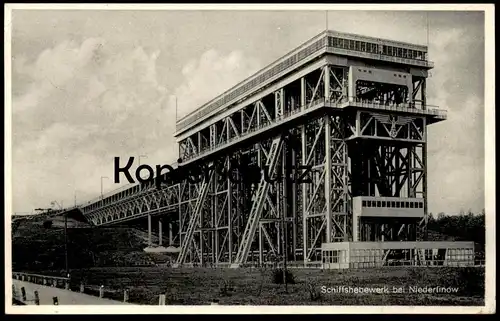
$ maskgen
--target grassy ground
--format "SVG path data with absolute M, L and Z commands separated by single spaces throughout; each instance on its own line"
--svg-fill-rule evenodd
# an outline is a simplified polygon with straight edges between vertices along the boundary
M 284 286 L 272 282 L 272 270 L 244 269 L 219 269 L 197 268 L 174 269 L 154 267 L 128 267 L 126 268 L 95 268 L 72 271 L 73 288 L 77 289 L 79 283 L 83 280 L 87 286 L 86 293 L 97 294 L 100 285 L 104 285 L 106 292 L 105 297 L 122 300 L 124 289 L 129 289 L 130 302 L 157 305 L 159 294 L 166 293 L 166 304 L 177 305 L 193 305 L 208 304 L 217 300 L 222 305 L 441 305 L 484 305 L 484 270 L 479 268 L 394 268 L 341 271 L 327 271 L 307 269 L 292 269 L 296 284 L 289 284 L 287 293 Z M 371 294 L 349 293 L 322 293 L 322 286 L 327 288 L 337 286 L 379 288 L 387 287 L 390 293 Z M 409 293 L 410 286 L 429 287 L 459 287 L 459 293 L 443 294 Z M 405 293 L 392 293 L 393 287 L 404 288 Z
M 142 304 L 158 304 L 158 294 L 166 294 L 166 304 L 191 305 L 208 304 L 216 300 L 221 304 L 260 305 L 467 305 L 484 305 L 484 269 L 474 268 L 394 268 L 340 271 L 302 270 L 294 269 L 295 284 L 290 284 L 286 293 L 283 285 L 275 284 L 272 280 L 272 270 L 245 269 L 212 269 L 204 268 L 172 269 L 164 267 L 131 267 L 138 262 L 156 261 L 154 255 L 143 252 L 145 241 L 134 228 L 69 228 L 68 233 L 68 250 L 72 279 L 72 289 L 78 290 L 81 280 L 86 284 L 86 293 L 97 295 L 100 284 L 106 288 L 105 297 L 119 300 L 123 299 L 123 290 L 128 288 L 130 301 Z M 50 229 L 43 228 L 43 222 L 27 222 L 19 223 L 13 235 L 12 259 L 14 270 L 44 274 L 63 275 L 65 265 L 64 254 L 64 231 L 56 224 Z M 392 292 L 393 287 L 404 287 L 406 293 L 361 294 L 357 293 L 321 293 L 322 286 L 331 288 L 337 286 L 379 288 L 386 286 Z M 458 287 L 459 293 L 445 294 L 408 293 L 410 286 L 431 287 Z

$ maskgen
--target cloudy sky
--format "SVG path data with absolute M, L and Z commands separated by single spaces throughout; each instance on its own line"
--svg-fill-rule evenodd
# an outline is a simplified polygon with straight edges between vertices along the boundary
M 34 207 L 48 207 L 51 201 L 56 200 L 65 206 L 73 204 L 75 192 L 78 202 L 100 196 L 101 175 L 111 178 L 103 180 L 104 193 L 117 188 L 113 181 L 113 157 L 146 156 L 141 163 L 157 164 L 172 163 L 177 157 L 177 148 L 173 137 L 175 118 L 175 95 L 178 99 L 178 117 L 189 112 L 325 29 L 325 11 L 150 11 L 14 10 L 12 14 L 12 146 L 13 211 L 30 213 Z M 448 120 L 429 127 L 429 204 L 431 212 L 457 213 L 462 209 L 480 211 L 484 206 L 484 17 L 481 12 L 405 12 L 329 11 L 329 29 L 427 45 L 427 20 L 429 25 L 429 56 L 436 66 L 428 83 L 428 102 L 448 111 Z

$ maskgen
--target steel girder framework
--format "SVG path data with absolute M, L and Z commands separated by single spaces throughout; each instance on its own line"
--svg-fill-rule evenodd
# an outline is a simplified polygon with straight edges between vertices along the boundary
M 352 196 L 370 196 L 408 198 L 423 198 L 424 217 L 419 219 L 399 218 L 361 218 L 354 228 L 358 229 L 359 238 L 354 241 L 399 241 L 426 240 L 427 208 L 426 181 L 427 172 L 426 167 L 426 152 L 427 120 L 425 116 L 375 112 L 371 111 L 356 110 L 356 126 L 351 128 L 355 138 L 349 142 L 349 155 L 351 159 L 352 183 Z M 425 78 L 414 77 L 413 107 L 425 107 Z M 370 96 L 384 97 L 389 104 L 397 104 L 399 98 L 389 85 L 385 91 L 370 92 Z M 362 93 L 358 99 L 365 99 Z
M 286 252 L 287 259 L 311 262 L 319 261 L 321 243 L 337 240 L 348 240 L 350 233 L 348 223 L 348 162 L 346 137 L 347 127 L 343 118 L 338 115 L 332 116 L 324 113 L 282 130 L 288 133 L 284 143 L 281 133 L 263 137 L 258 142 L 247 145 L 228 156 L 221 157 L 215 162 L 224 163 L 227 170 L 230 162 L 243 156 L 250 160 L 250 164 L 262 169 L 268 166 L 266 173 L 272 182 L 268 183 L 263 176 L 265 171 L 261 171 L 261 179 L 253 182 L 235 183 L 228 178 L 214 178 L 202 216 L 203 251 L 197 246 L 192 246 L 192 250 L 201 253 L 178 263 L 209 264 L 227 264 L 235 267 L 247 264 L 259 264 L 282 259 Z M 215 123 L 180 142 L 180 156 L 189 159 L 199 153 L 236 140 L 253 131 L 266 128 L 291 115 L 303 112 L 319 101 L 337 104 L 345 100 L 347 91 L 346 84 L 347 68 L 325 65 L 295 80 L 233 114 Z M 298 178 L 302 174 L 309 184 L 287 179 L 286 175 Z M 235 177 L 245 174 L 235 171 Z
M 425 77 L 415 77 L 409 111 L 400 113 L 379 109 L 351 107 L 349 101 L 377 99 L 393 104 L 409 98 L 404 90 L 393 86 L 375 86 L 360 82 L 356 97 L 347 97 L 348 67 L 330 65 L 327 60 L 312 65 L 281 81 L 282 86 L 268 89 L 240 109 L 202 128 L 179 142 L 180 157 L 186 161 L 242 141 L 239 146 L 200 162 L 219 168 L 195 184 L 186 178 L 175 184 L 166 186 L 159 190 L 146 190 L 123 200 L 85 213 L 97 225 L 109 224 L 147 215 L 171 213 L 169 217 L 178 226 L 175 238 L 181 248 L 178 264 L 241 266 L 247 264 L 261 264 L 282 259 L 285 255 L 290 261 L 301 261 L 305 264 L 319 262 L 321 253 L 321 244 L 327 242 L 352 241 L 355 228 L 362 239 L 401 239 L 410 240 L 420 236 L 420 224 L 425 227 L 426 219 L 420 222 L 391 220 L 377 221 L 363 220 L 355 222 L 352 215 L 352 196 L 378 196 L 423 197 L 426 214 L 426 115 L 410 111 L 425 108 Z M 247 179 L 259 177 L 259 171 L 243 171 L 231 165 L 235 163 L 249 162 L 250 168 L 264 169 L 266 164 L 271 168 L 267 171 L 271 184 L 260 179 Z M 285 179 L 290 175 L 296 178 L 302 175 L 309 182 L 305 183 Z M 246 137 L 259 134 L 258 138 L 245 143 Z M 267 130 L 279 126 L 278 130 Z

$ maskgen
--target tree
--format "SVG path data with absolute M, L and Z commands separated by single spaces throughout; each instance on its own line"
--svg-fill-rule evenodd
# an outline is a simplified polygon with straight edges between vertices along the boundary
M 52 220 L 46 220 L 48 221 L 44 221 L 43 224 L 44 228 L 49 229 L 51 228 L 53 223 Z

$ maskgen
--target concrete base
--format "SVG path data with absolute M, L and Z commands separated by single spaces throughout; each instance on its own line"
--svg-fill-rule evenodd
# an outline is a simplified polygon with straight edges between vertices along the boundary
M 327 243 L 322 243 L 322 268 L 329 269 L 370 268 L 388 266 L 470 266 L 474 265 L 474 242 L 396 242 L 349 242 Z
M 144 251 L 150 253 L 179 253 L 180 251 L 180 249 L 175 247 L 170 246 L 166 248 L 162 246 L 159 246 L 155 247 L 148 247 L 144 248 Z

